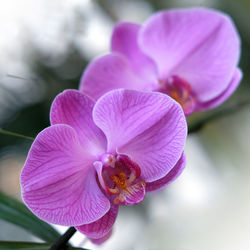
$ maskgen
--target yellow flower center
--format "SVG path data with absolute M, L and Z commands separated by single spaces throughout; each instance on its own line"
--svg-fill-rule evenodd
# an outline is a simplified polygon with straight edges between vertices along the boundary
M 127 182 L 125 173 L 121 171 L 118 175 L 110 176 L 110 179 L 113 180 L 117 188 L 118 187 L 120 189 L 126 189 L 127 187 Z

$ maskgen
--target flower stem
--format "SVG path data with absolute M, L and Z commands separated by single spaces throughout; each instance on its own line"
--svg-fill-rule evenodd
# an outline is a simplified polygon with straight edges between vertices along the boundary
M 31 140 L 32 140 L 33 142 L 34 138 L 20 134 L 13 132 L 5 130 L 1 128 L 0 129 L 0 134 L 3 134 L 17 137 L 26 139 Z
M 67 243 L 72 236 L 73 236 L 76 231 L 77 230 L 73 227 L 71 227 L 57 240 L 58 241 L 54 243 L 49 250 L 58 250 L 63 249 L 63 248 Z

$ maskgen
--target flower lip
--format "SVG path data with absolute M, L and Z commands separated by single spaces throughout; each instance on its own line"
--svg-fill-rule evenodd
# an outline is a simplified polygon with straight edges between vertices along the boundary
M 138 164 L 131 160 L 128 156 L 120 154 L 107 154 L 107 153 L 101 156 L 102 166 L 101 171 L 97 171 L 99 181 L 102 187 L 109 196 L 113 196 L 113 200 L 114 204 L 119 205 L 131 205 L 136 204 L 140 202 L 144 199 L 145 193 L 145 181 L 140 179 L 141 170 Z

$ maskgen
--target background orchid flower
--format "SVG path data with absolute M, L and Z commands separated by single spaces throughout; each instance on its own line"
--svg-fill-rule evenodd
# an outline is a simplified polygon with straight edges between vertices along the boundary
M 219 105 L 231 95 L 237 87 L 242 77 L 241 70 L 237 67 L 240 53 L 240 39 L 236 29 L 230 17 L 218 11 L 202 8 L 193 8 L 189 9 L 176 9 L 158 12 L 151 17 L 142 25 L 131 23 L 121 23 L 116 26 L 113 32 L 111 44 L 111 53 L 94 60 L 88 67 L 81 78 L 80 90 L 96 99 L 104 93 L 115 88 L 124 88 L 142 90 L 160 91 L 169 95 L 180 103 L 186 115 L 198 111 L 210 109 Z
M 187 132 L 187 128 L 184 114 L 179 104 L 165 94 L 154 92 L 140 92 L 132 90 L 116 90 L 108 93 L 95 102 L 79 91 L 73 90 L 67 90 L 57 96 L 52 104 L 50 117 L 52 126 L 45 129 L 37 136 L 30 150 L 21 174 L 21 183 L 23 200 L 33 213 L 43 220 L 52 223 L 68 226 L 74 226 L 94 242 L 99 243 L 108 238 L 117 215 L 119 206 L 124 205 L 130 206 L 141 202 L 144 198 L 147 191 L 152 191 L 163 187 L 179 176 L 185 165 L 185 157 L 183 151 Z

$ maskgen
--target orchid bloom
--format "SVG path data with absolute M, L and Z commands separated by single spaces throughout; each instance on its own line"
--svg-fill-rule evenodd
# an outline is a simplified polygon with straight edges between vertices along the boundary
M 187 131 L 185 116 L 179 104 L 165 94 L 154 92 L 140 92 L 132 90 L 114 90 L 104 95 L 96 103 L 78 90 L 67 90 L 57 96 L 52 104 L 50 118 L 52 125 L 39 133 L 32 145 L 21 174 L 22 197 L 29 209 L 41 219 L 50 223 L 68 226 L 73 226 L 96 243 L 101 243 L 109 237 L 120 205 L 130 206 L 139 203 L 144 199 L 146 192 L 155 190 L 167 185 L 179 176 L 185 165 L 185 157 L 183 152 Z
M 237 67 L 240 53 L 240 39 L 236 29 L 230 17 L 218 11 L 202 8 L 193 8 L 189 9 L 175 9 L 156 13 L 142 25 L 124 22 L 117 25 L 114 29 L 111 42 L 111 53 L 96 59 L 88 66 L 81 79 L 80 90 L 95 99 L 111 89 L 122 88 L 141 90 L 158 91 L 167 94 L 181 104 L 186 116 L 194 112 L 214 108 L 223 102 L 235 91 L 242 77 L 241 70 Z

